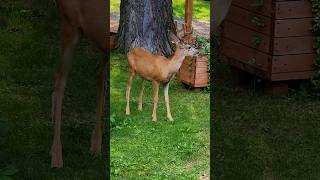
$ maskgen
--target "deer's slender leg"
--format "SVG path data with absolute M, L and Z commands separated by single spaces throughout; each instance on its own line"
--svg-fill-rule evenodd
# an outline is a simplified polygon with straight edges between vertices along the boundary
M 153 119 L 151 120 L 155 122 L 156 120 L 157 122 L 157 114 L 158 98 L 159 82 L 155 81 L 153 81 L 153 85 L 154 97 L 154 105 L 152 117 Z
M 126 115 L 130 115 L 130 95 L 132 83 L 132 80 L 134 75 L 134 71 L 129 68 L 128 75 L 129 73 L 128 78 L 127 88 L 126 95 L 126 99 L 127 103 L 126 108 Z
M 142 111 L 142 105 L 143 97 L 144 86 L 143 82 L 144 84 L 144 80 L 145 79 L 141 78 L 140 90 L 139 101 L 138 110 L 141 111 Z
M 94 130 L 93 130 L 91 138 L 91 145 L 90 152 L 95 156 L 96 156 L 101 153 L 102 133 L 102 129 L 101 131 L 102 126 L 101 121 L 103 109 L 104 108 L 106 93 L 105 95 L 106 89 L 106 65 L 107 63 L 105 59 L 103 59 L 101 65 L 100 63 L 99 72 L 98 88 L 97 97 L 97 101 L 96 120 Z
M 61 117 L 64 92 L 67 76 L 69 70 L 71 65 L 72 55 L 75 48 L 78 43 L 80 37 L 80 33 L 78 29 L 73 27 L 67 21 L 61 21 L 61 42 L 60 59 L 60 63 L 59 68 L 56 75 L 56 80 L 52 97 L 52 117 L 54 125 L 54 137 L 52 146 L 51 151 L 51 167 L 59 168 L 63 167 L 62 153 L 61 138 L 60 139 L 61 133 Z
M 168 83 L 164 85 L 164 94 L 165 100 L 167 111 L 167 118 L 170 120 L 168 121 L 173 121 L 173 120 L 170 109 L 169 100 L 168 90 L 169 88 L 169 83 Z

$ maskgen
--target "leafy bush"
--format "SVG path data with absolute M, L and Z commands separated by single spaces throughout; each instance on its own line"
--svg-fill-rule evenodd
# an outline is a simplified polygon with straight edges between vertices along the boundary
M 10 165 L 9 165 L 1 169 L 0 170 L 0 179 L 3 180 L 10 180 L 14 179 L 11 177 L 16 174 L 18 171 L 14 166 Z
M 313 77 L 311 81 L 312 85 L 312 91 L 314 95 L 320 97 L 320 0 L 311 0 L 312 6 L 312 12 L 314 16 L 313 21 L 313 25 L 312 30 L 314 31 L 316 38 L 315 37 L 314 47 L 316 51 L 316 56 L 315 60 L 316 72 Z
M 196 48 L 201 52 L 199 53 L 206 54 L 210 55 L 210 40 L 204 37 L 198 36 L 197 34 L 196 39 Z

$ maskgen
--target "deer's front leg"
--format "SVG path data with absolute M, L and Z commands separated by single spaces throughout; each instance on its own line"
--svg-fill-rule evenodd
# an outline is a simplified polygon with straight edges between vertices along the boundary
M 142 111 L 142 107 L 143 95 L 144 86 L 143 82 L 144 84 L 144 80 L 145 79 L 141 78 L 140 90 L 139 101 L 138 110 L 141 111 Z
M 152 121 L 155 121 L 153 122 L 157 121 L 157 114 L 158 98 L 159 82 L 155 81 L 153 81 L 153 85 L 154 97 L 154 105 L 152 117 Z
M 134 77 L 134 73 L 129 67 L 129 72 L 127 73 L 129 73 L 127 86 L 126 97 L 127 104 L 126 107 L 126 115 L 130 115 L 130 95 L 132 83 L 133 75 Z
M 71 65 L 72 56 L 74 48 L 78 43 L 80 35 L 79 31 L 68 23 L 62 20 L 61 29 L 61 40 L 60 61 L 59 68 L 57 72 L 54 90 L 52 97 L 52 118 L 54 125 L 54 137 L 52 146 L 51 151 L 51 168 L 59 168 L 63 167 L 62 151 L 61 138 L 61 117 L 63 100 L 66 81 L 67 75 Z
M 103 59 L 101 64 L 100 65 L 99 70 L 100 68 L 99 75 L 98 87 L 97 100 L 96 120 L 96 121 L 94 129 L 92 133 L 91 140 L 91 146 L 90 151 L 92 155 L 96 156 L 101 153 L 102 135 L 102 129 L 101 131 L 102 126 L 101 122 L 102 114 L 105 102 L 106 92 L 106 65 L 107 63 L 105 59 Z
M 173 120 L 170 109 L 169 100 L 168 90 L 169 88 L 169 83 L 168 83 L 164 85 L 164 94 L 165 100 L 167 111 L 167 118 L 170 120 L 168 121 L 173 121 Z

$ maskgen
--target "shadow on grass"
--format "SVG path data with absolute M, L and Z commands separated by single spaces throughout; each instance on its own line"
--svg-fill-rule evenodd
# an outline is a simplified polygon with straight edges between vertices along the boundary
M 320 123 L 319 124 L 320 114 L 319 110 L 320 102 L 317 100 L 296 98 L 294 94 L 287 96 L 269 96 L 260 91 L 249 88 L 245 90 L 235 90 L 226 77 L 232 77 L 228 70 L 228 66 L 217 63 L 215 66 L 216 69 L 217 81 L 215 94 L 216 100 L 215 106 L 216 120 L 215 126 L 212 131 L 214 132 L 215 142 L 214 146 L 215 152 L 213 152 L 214 157 L 215 171 L 214 178 L 221 179 L 317 179 L 319 176 L 319 165 L 320 159 L 317 155 L 320 144 L 318 140 Z

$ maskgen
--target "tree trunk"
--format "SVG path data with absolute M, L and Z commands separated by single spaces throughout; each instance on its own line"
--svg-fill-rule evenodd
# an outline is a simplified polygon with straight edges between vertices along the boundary
M 173 20 L 172 0 L 129 0 L 121 0 L 120 11 L 120 22 L 118 31 L 119 49 L 126 53 L 132 49 L 138 47 L 142 47 L 154 54 L 163 55 L 168 55 L 172 54 L 172 49 L 169 43 L 169 36 L 172 31 L 175 35 L 175 28 Z

